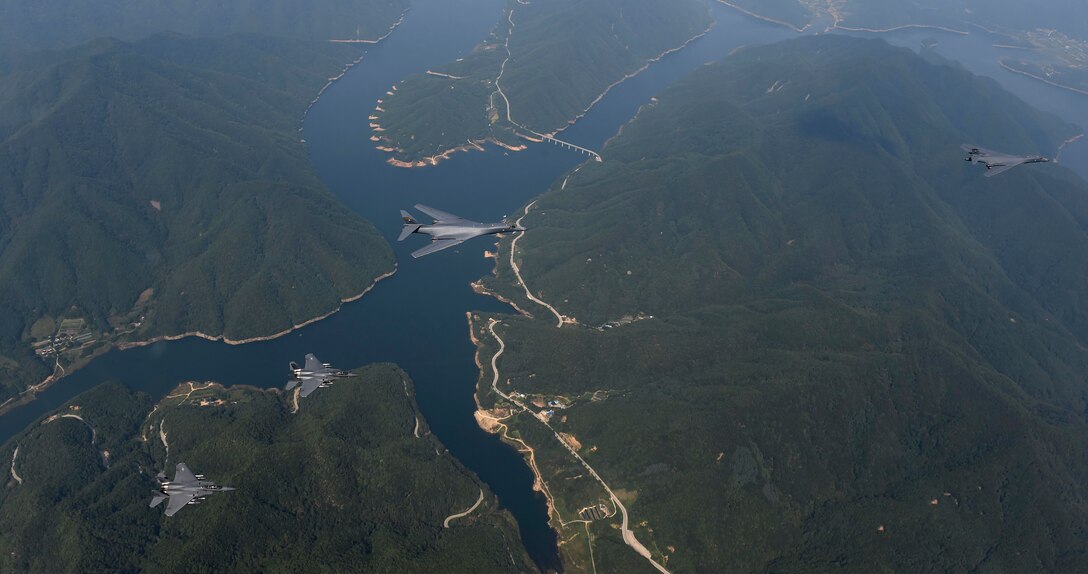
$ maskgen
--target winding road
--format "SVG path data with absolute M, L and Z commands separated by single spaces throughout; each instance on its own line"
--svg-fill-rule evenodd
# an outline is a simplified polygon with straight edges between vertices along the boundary
M 165 417 L 160 420 L 159 431 L 159 436 L 162 443 L 165 449 L 165 460 L 168 461 L 169 459 L 169 446 L 167 438 L 167 434 L 164 427 L 165 421 Z
M 516 244 L 525 233 L 521 233 L 513 238 L 511 243 L 509 263 L 511 268 L 514 272 L 518 282 L 523 288 L 527 298 L 534 302 L 547 308 L 557 319 L 557 328 L 561 328 L 565 321 L 563 315 L 558 312 L 556 308 L 533 295 L 527 286 L 521 275 L 519 267 L 515 261 Z M 520 226 L 522 220 L 538 200 L 535 200 L 526 206 L 522 215 L 516 221 L 515 225 Z
M 516 122 L 512 119 L 511 106 L 509 99 L 503 91 L 500 83 L 505 71 L 505 67 L 512 56 L 509 45 L 514 30 L 516 26 L 513 19 L 513 9 L 511 8 L 507 13 L 510 26 L 504 44 L 506 56 L 500 66 L 500 71 L 495 80 L 496 91 L 505 103 L 507 122 L 545 141 L 549 141 L 567 149 L 571 149 L 590 156 L 599 162 L 603 161 L 599 153 L 566 141 L 556 138 L 551 135 L 539 133 Z
M 450 528 L 450 521 L 467 516 L 477 509 L 484 500 L 484 493 L 482 489 L 480 489 L 479 497 L 475 503 L 468 509 L 460 513 L 453 514 L 445 518 L 443 524 L 444 528 Z
M 86 426 L 92 433 L 91 443 L 92 445 L 96 444 L 97 434 L 95 428 L 79 415 L 70 413 L 65 413 L 63 414 L 55 414 L 45 420 L 42 424 L 46 424 L 62 418 L 70 418 L 78 420 Z
M 500 377 L 497 362 L 505 350 L 505 344 L 503 340 L 495 331 L 494 326 L 499 322 L 493 318 L 488 321 L 487 329 L 499 344 L 499 348 L 491 360 L 493 375 L 492 389 L 501 397 L 519 406 L 522 410 L 532 413 L 534 417 L 550 430 L 557 440 L 586 470 L 592 477 L 598 481 L 608 494 L 616 508 L 621 515 L 621 533 L 623 542 L 651 563 L 653 567 L 664 574 L 671 574 L 665 567 L 653 559 L 652 554 L 637 538 L 635 534 L 629 527 L 629 516 L 626 508 L 612 490 L 596 471 L 584 460 L 572 446 L 562 439 L 558 432 L 553 429 L 547 420 L 538 415 L 524 404 L 499 390 L 497 384 Z
M 11 464 L 10 472 L 13 479 L 19 484 L 23 484 L 23 479 L 17 474 L 16 469 L 16 462 L 17 456 L 19 452 L 19 445 L 14 450 L 12 459 Z

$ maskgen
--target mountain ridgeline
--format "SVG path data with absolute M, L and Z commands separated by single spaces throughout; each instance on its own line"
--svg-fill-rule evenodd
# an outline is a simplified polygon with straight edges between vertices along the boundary
M 470 143 L 489 139 L 519 146 L 517 135 L 533 135 L 528 132 L 555 133 L 576 119 L 610 86 L 646 65 L 648 61 L 704 32 L 712 24 L 706 6 L 696 0 L 635 0 L 520 2 L 511 0 L 492 34 L 467 57 L 402 81 L 394 95 L 383 99 L 375 112 L 379 138 L 397 161 L 419 162 Z
M 314 41 L 337 39 L 374 39 L 383 35 L 408 7 L 408 0 L 320 0 L 302 3 L 289 0 L 217 2 L 202 2 L 194 0 L 176 0 L 168 2 L 148 2 L 133 0 L 113 0 L 82 2 L 59 0 L 0 0 L 0 49 L 34 50 L 73 47 L 98 38 L 111 37 L 126 40 L 139 40 L 158 33 L 169 32 L 205 37 L 216 37 L 237 34 L 256 34 Z
M 47 573 L 138 572 L 301 572 L 531 572 L 535 570 L 520 546 L 512 517 L 498 509 L 494 495 L 454 461 L 420 418 L 405 373 L 390 365 L 374 365 L 358 370 L 356 376 L 302 400 L 297 414 L 290 395 L 250 388 L 227 389 L 208 383 L 187 383 L 157 404 L 118 385 L 104 385 L 74 399 L 70 405 L 18 435 L 1 450 L 5 461 L 14 460 L 15 475 L 0 492 L 0 568 L 5 572 Z M 162 507 L 149 508 L 155 473 L 164 469 L 169 478 L 180 461 L 219 484 L 236 488 L 165 518 Z M 482 503 L 463 518 L 445 519 L 471 507 L 479 499 Z
M 0 380 L 4 396 L 42 378 L 45 370 L 30 350 L 32 339 L 48 340 L 65 318 L 82 320 L 96 340 L 138 339 L 196 331 L 236 339 L 270 335 L 337 308 L 341 300 L 361 293 L 376 277 L 393 269 L 392 251 L 372 226 L 340 205 L 315 176 L 297 127 L 308 103 L 332 75 L 358 56 L 358 48 L 324 43 L 245 37 L 200 40 L 160 35 L 135 44 L 106 39 L 74 50 L 9 56 L 0 62 L 0 285 Z M 65 352 L 59 364 L 68 363 L 85 350 Z
M 589 162 L 540 199 L 522 223 L 531 230 L 516 246 L 520 272 L 532 292 L 578 323 L 557 329 L 548 311 L 525 298 L 507 263 L 510 241 L 503 242 L 497 274 L 485 284 L 538 317 L 501 317 L 503 390 L 573 401 L 550 421 L 626 503 L 636 536 L 672 571 L 1068 571 L 1088 569 L 1082 534 L 1088 526 L 1088 385 L 1088 184 L 1057 164 L 1031 165 L 989 179 L 963 158 L 958 145 L 967 142 L 1010 152 L 1053 155 L 1057 144 L 1080 130 L 1030 108 L 991 81 L 877 41 L 827 35 L 744 49 L 681 80 L 644 108 L 603 151 L 604 163 Z M 535 459 L 564 519 L 609 496 L 577 479 L 584 471 L 531 416 L 505 420 L 537 450 Z M 617 554 L 619 534 L 595 521 L 596 569 L 609 570 L 601 549 Z M 581 542 L 562 547 L 570 564 L 588 555 Z M 484 365 L 498 345 L 481 329 Z M 482 395 L 486 407 L 502 399 Z

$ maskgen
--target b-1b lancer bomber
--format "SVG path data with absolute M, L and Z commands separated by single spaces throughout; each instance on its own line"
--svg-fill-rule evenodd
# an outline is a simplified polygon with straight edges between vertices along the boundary
M 330 386 L 334 379 L 353 376 L 351 373 L 334 369 L 330 364 L 321 362 L 312 354 L 306 354 L 305 363 L 301 369 L 294 361 L 289 364 L 294 378 L 286 383 L 285 390 L 289 391 L 301 383 L 300 396 L 304 398 L 318 388 Z
M 171 481 L 167 480 L 164 473 L 159 473 L 156 477 L 160 485 L 160 490 L 155 492 L 149 506 L 153 508 L 168 499 L 165 516 L 172 516 L 185 506 L 198 504 L 208 495 L 236 489 L 231 487 L 221 486 L 205 480 L 203 475 L 193 473 L 185 463 L 178 463 L 176 467 L 175 478 Z
M 504 222 L 484 223 L 472 221 L 418 203 L 415 208 L 433 218 L 433 224 L 422 224 L 417 221 L 407 211 L 401 210 L 404 225 L 397 241 L 402 241 L 415 232 L 430 235 L 432 239 L 431 244 L 412 253 L 412 258 L 418 258 L 459 244 L 469 239 L 484 235 L 521 231 L 526 230 L 518 225 Z
M 981 163 L 986 165 L 987 170 L 984 175 L 989 178 L 1019 165 L 1031 163 L 1041 163 L 1050 162 L 1048 158 L 1037 156 L 1017 156 L 1005 154 L 963 143 L 962 148 L 968 154 L 965 160 L 969 162 Z

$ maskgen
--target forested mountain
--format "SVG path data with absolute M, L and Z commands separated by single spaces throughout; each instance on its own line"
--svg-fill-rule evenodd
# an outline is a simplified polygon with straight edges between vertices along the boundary
M 334 39 L 374 39 L 384 34 L 408 7 L 408 0 L 323 0 L 300 2 L 290 0 L 213 2 L 178 0 L 149 2 L 137 0 L 92 0 L 81 2 L 66 0 L 1 0 L 0 5 L 0 49 L 32 50 L 36 49 L 73 47 L 98 38 L 111 37 L 126 40 L 138 40 L 160 32 L 175 32 L 193 36 L 212 37 L 233 34 L 256 34 L 319 41 Z
M 554 133 L 578 117 L 610 86 L 668 50 L 675 49 L 707 29 L 711 22 L 706 6 L 696 0 L 630 0 L 522 2 L 511 0 L 490 38 L 477 47 L 472 55 L 421 75 L 409 77 L 398 85 L 396 95 L 383 99 L 375 113 L 382 130 L 378 135 L 397 161 L 420 162 L 473 141 L 496 140 L 515 145 L 522 143 L 515 134 Z
M 990 179 L 964 160 L 958 144 L 968 142 L 1010 152 L 1053 154 L 1057 144 L 1080 130 L 1034 110 L 990 81 L 876 41 L 826 35 L 741 50 L 679 82 L 646 107 L 603 151 L 604 163 L 589 162 L 540 199 L 522 223 L 529 228 L 515 255 L 528 288 L 574 322 L 559 328 L 548 310 L 526 299 L 507 264 L 508 240 L 486 285 L 534 314 L 536 318 L 494 316 L 505 349 L 498 363 L 504 393 L 521 393 L 552 412 L 550 422 L 625 502 L 636 535 L 670 571 L 1082 571 L 1088 567 L 1082 534 L 1088 526 L 1088 385 L 1088 184 L 1057 164 L 1027 165 Z M 609 497 L 536 418 L 522 414 L 505 422 L 535 449 L 535 460 L 556 502 L 555 524 Z M 602 572 L 638 555 L 620 545 L 614 518 L 592 522 L 597 570 Z M 482 318 L 477 324 L 485 366 L 500 346 Z M 572 569 L 591 569 L 585 545 L 563 546 Z M 485 390 L 480 397 L 488 407 L 508 404 Z
M 356 48 L 325 43 L 238 37 L 199 40 L 159 36 L 133 44 L 108 39 L 68 51 L 6 57 L 0 65 L 0 300 L 0 380 L 3 396 L 43 377 L 45 370 L 30 349 L 31 338 L 47 339 L 64 318 L 83 319 L 99 341 L 122 336 L 131 339 L 195 331 L 237 339 L 269 335 L 335 309 L 342 299 L 356 295 L 393 267 L 392 251 L 371 225 L 342 207 L 316 177 L 297 129 L 307 104 L 335 72 L 359 55 Z
M 495 496 L 454 461 L 420 418 L 404 373 L 388 364 L 359 369 L 359 376 L 313 394 L 293 413 L 293 399 L 275 391 L 221 387 L 205 383 L 185 384 L 155 406 L 147 397 L 116 385 L 103 385 L 75 399 L 69 406 L 17 436 L 1 449 L 5 462 L 19 449 L 7 487 L 0 490 L 0 568 L 5 572 L 302 572 L 534 572 L 520 545 L 512 518 L 497 509 Z M 236 487 L 165 518 L 162 507 L 149 508 L 155 473 L 164 468 L 171 479 L 177 462 L 184 462 L 216 483 Z M 446 517 L 464 511 L 480 498 L 484 501 L 471 514 L 443 525 Z

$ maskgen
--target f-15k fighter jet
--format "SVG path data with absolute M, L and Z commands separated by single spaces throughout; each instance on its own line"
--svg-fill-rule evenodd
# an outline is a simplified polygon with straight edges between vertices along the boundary
M 205 480 L 203 475 L 194 474 L 185 463 L 178 463 L 176 467 L 175 477 L 172 481 L 167 480 L 164 473 L 158 473 L 157 478 L 160 485 L 160 490 L 155 492 L 150 502 L 150 507 L 154 507 L 168 500 L 165 516 L 172 516 L 187 505 L 199 504 L 206 496 L 222 492 L 236 490 L 231 487 L 221 486 Z
M 321 362 L 312 354 L 306 354 L 305 363 L 301 368 L 296 364 L 292 362 L 290 366 L 293 377 L 285 386 L 285 390 L 289 391 L 301 383 L 300 396 L 304 398 L 318 388 L 330 386 L 334 379 L 353 376 L 351 373 L 334 369 L 330 364 Z

